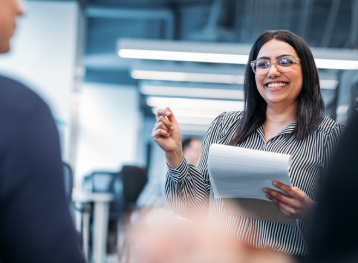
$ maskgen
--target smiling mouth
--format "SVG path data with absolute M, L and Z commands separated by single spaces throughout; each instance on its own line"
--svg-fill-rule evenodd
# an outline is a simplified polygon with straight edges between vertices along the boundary
M 271 83 L 265 84 L 266 87 L 270 89 L 280 89 L 288 85 L 290 83 L 286 82 L 280 82 L 278 83 Z

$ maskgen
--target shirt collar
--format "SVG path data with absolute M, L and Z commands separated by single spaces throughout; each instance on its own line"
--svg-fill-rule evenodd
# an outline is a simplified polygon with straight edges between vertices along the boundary
M 281 135 L 290 133 L 296 128 L 297 124 L 297 120 L 295 120 L 292 122 L 287 126 L 279 133 L 274 137 Z M 257 130 L 257 131 L 261 138 L 265 141 L 264 130 L 264 124 L 262 124 Z
M 295 120 L 292 122 L 281 131 L 278 135 L 284 134 L 286 133 L 290 133 L 296 128 L 297 124 L 297 120 Z

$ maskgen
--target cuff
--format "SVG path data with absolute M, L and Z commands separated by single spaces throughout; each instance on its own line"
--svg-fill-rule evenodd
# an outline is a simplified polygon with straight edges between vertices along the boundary
M 179 181 L 183 179 L 186 174 L 188 169 L 188 165 L 186 160 L 184 157 L 183 159 L 179 165 L 177 167 L 173 168 L 171 168 L 167 163 L 168 171 L 168 176 L 173 180 L 178 183 Z

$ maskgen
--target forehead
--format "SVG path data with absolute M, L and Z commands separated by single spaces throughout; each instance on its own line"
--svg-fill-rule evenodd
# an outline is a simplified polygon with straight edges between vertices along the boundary
M 275 59 L 280 56 L 288 54 L 293 56 L 298 57 L 298 55 L 294 48 L 290 45 L 285 42 L 278 40 L 274 39 L 265 43 L 260 50 L 258 54 L 257 58 L 264 57 L 268 57 L 272 59 Z

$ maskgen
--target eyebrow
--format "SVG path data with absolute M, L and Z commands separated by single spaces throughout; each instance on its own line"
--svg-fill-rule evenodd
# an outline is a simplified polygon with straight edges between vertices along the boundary
M 275 58 L 278 59 L 282 57 L 289 56 L 294 56 L 290 54 L 284 54 L 282 55 L 281 55 Z M 268 57 L 261 57 L 256 59 L 265 59 L 270 60 L 270 58 Z

